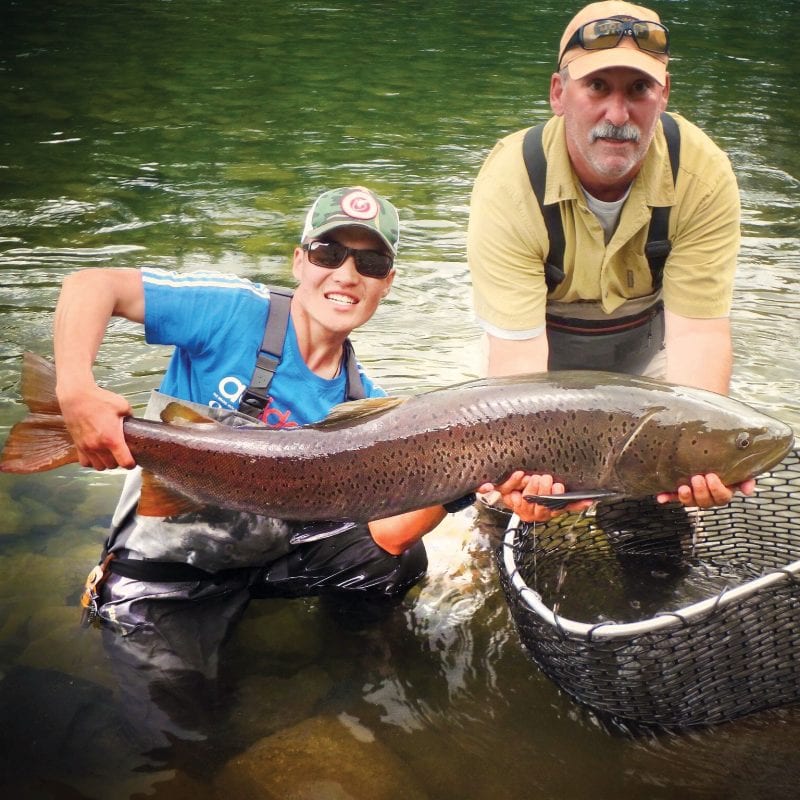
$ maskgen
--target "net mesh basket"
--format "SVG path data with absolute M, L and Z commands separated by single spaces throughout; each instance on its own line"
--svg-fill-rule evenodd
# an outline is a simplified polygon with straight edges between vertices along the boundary
M 796 449 L 777 467 L 759 478 L 756 496 L 735 498 L 729 506 L 702 511 L 671 504 L 660 506 L 651 499 L 599 504 L 593 513 L 581 516 L 563 514 L 547 524 L 527 524 L 512 516 L 497 555 L 503 587 L 521 643 L 541 670 L 576 701 L 617 720 L 640 725 L 676 728 L 713 724 L 800 699 L 800 487 L 800 450 Z

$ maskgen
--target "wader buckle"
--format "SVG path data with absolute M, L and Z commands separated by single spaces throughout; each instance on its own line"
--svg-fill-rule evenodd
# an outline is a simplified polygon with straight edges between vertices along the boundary
M 81 609 L 80 627 L 86 627 L 97 624 L 99 611 L 97 602 L 99 589 L 110 574 L 109 565 L 116 555 L 109 553 L 101 564 L 96 565 L 87 576 L 80 600 Z

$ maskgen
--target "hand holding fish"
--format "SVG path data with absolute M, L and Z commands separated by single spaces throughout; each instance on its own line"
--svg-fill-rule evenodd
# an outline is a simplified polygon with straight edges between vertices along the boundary
M 547 496 L 564 494 L 565 488 L 563 483 L 555 482 L 553 476 L 549 475 L 528 474 L 521 470 L 516 470 L 503 483 L 495 485 L 490 483 L 483 484 L 478 490 L 479 494 L 496 492 L 504 504 L 524 522 L 546 522 L 558 515 L 568 511 L 579 512 L 591 506 L 592 501 L 582 500 L 567 504 L 562 508 L 555 509 L 524 499 L 528 496 Z
M 78 391 L 59 389 L 57 393 L 62 417 L 77 451 L 80 465 L 98 470 L 112 469 L 118 466 L 130 469 L 135 466 L 135 461 L 126 443 L 123 431 L 123 420 L 133 414 L 131 406 L 124 397 L 93 384 Z
M 111 318 L 116 315 L 141 324 L 144 318 L 144 290 L 140 271 L 135 269 L 89 269 L 73 273 L 65 278 L 55 313 L 54 326 L 54 350 L 58 381 L 54 384 L 49 370 L 39 363 L 23 371 L 23 395 L 34 399 L 42 413 L 56 413 L 61 416 L 71 438 L 65 443 L 64 455 L 72 450 L 81 465 L 101 470 L 117 467 L 133 468 L 135 461 L 123 434 L 123 421 L 133 413 L 126 398 L 97 386 L 91 369 Z
M 754 479 L 749 479 L 741 483 L 730 486 L 726 486 L 715 473 L 710 473 L 706 475 L 696 475 L 691 478 L 690 485 L 681 485 L 675 493 L 661 493 L 656 496 L 658 503 L 665 503 L 676 500 L 688 507 L 711 508 L 717 506 L 723 506 L 729 504 L 737 490 L 748 496 L 754 493 L 756 483 Z
M 500 500 L 524 522 L 546 522 L 558 515 L 568 511 L 579 512 L 591 506 L 593 500 L 577 500 L 557 508 L 534 502 L 532 497 L 543 497 L 563 495 L 566 491 L 564 484 L 555 482 L 552 475 L 529 475 L 518 469 L 500 485 L 484 484 L 478 490 L 480 494 L 493 492 L 500 496 L 491 498 L 493 502 Z M 664 492 L 657 495 L 657 502 L 664 503 L 677 500 L 687 507 L 709 508 L 727 505 L 732 499 L 737 490 L 746 495 L 753 495 L 755 488 L 755 479 L 749 479 L 739 484 L 726 486 L 716 474 L 694 475 L 689 485 L 681 485 L 675 493 Z

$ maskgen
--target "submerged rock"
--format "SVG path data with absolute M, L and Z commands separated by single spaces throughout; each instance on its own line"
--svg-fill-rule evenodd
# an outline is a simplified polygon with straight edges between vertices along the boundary
M 0 682 L 0 753 L 0 773 L 8 778 L 25 778 L 30 776 L 58 778 L 105 771 L 105 767 L 115 762 L 126 746 L 120 734 L 121 722 L 110 690 L 97 684 L 67 675 L 56 670 L 15 667 Z
M 309 667 L 290 677 L 252 675 L 242 680 L 229 714 L 230 736 L 241 741 L 245 736 L 250 742 L 289 727 L 311 716 L 316 706 L 332 688 L 333 682 L 326 672 L 318 667 Z
M 352 718 L 343 721 L 335 717 L 318 716 L 260 741 L 240 755 L 230 760 L 217 777 L 215 787 L 220 796 L 292 800 L 429 800 L 429 796 L 417 783 L 407 768 L 394 753 L 359 726 L 356 736 Z
M 92 628 L 82 628 L 79 623 L 80 609 L 69 607 L 52 607 L 38 609 L 27 622 L 28 644 L 19 656 L 18 663 L 35 668 L 55 670 L 68 677 L 87 680 L 99 686 L 103 685 L 112 690 L 116 685 L 108 667 L 99 632 Z

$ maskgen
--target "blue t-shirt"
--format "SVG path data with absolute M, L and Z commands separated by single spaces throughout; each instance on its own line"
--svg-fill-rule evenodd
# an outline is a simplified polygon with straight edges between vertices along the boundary
M 268 314 L 270 293 L 266 286 L 232 275 L 204 271 L 177 273 L 155 268 L 142 268 L 145 296 L 145 336 L 149 343 L 176 346 L 159 390 L 165 394 L 209 406 L 235 410 L 252 377 Z M 344 402 L 347 378 L 343 370 L 332 380 L 321 378 L 308 369 L 299 351 L 295 330 L 290 318 L 281 361 L 269 388 L 269 401 L 260 419 L 270 427 L 281 428 L 310 424 L 323 419 L 334 405 Z M 385 396 L 385 392 L 366 376 L 358 365 L 367 397 Z

